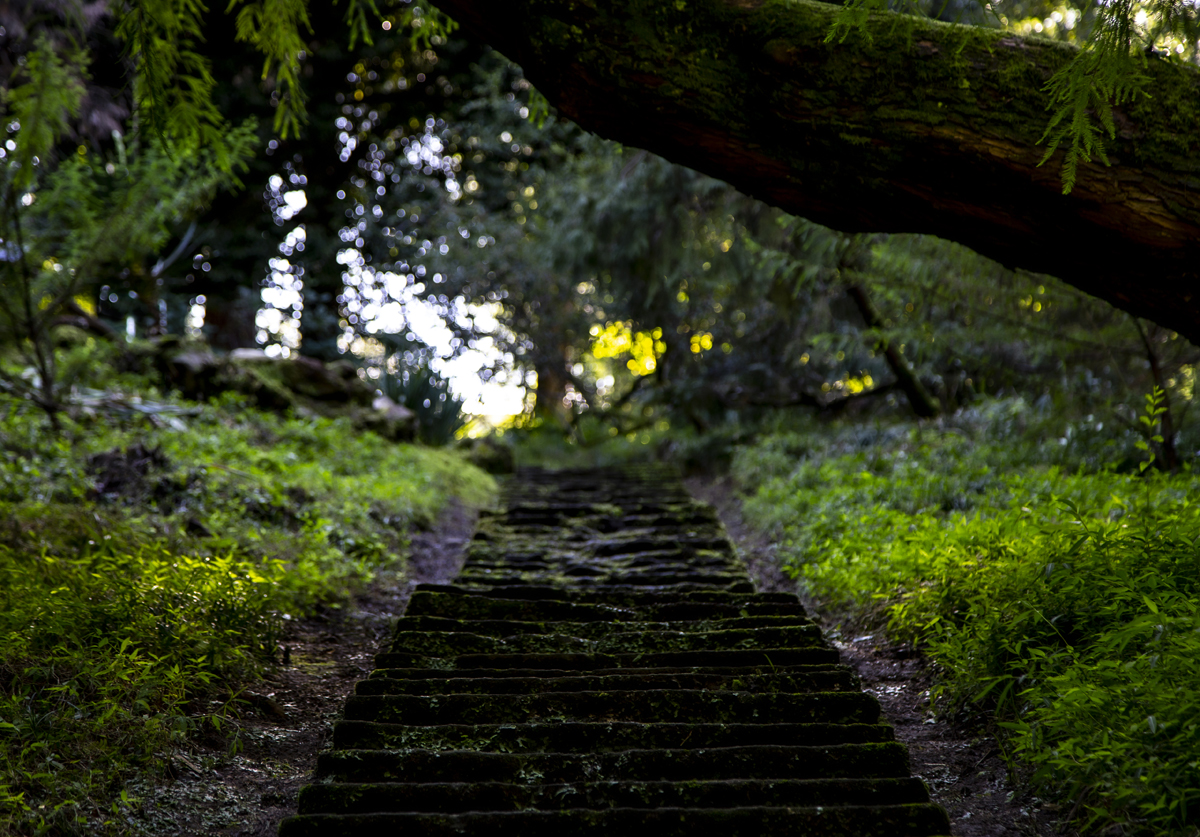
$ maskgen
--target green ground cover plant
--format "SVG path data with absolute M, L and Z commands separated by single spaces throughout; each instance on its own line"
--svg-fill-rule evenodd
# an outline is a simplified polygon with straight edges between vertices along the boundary
M 111 374 L 71 417 L 61 416 L 62 434 L 52 434 L 45 414 L 28 401 L 0 395 L 0 834 L 118 833 L 123 807 L 133 804 L 122 788 L 133 772 L 157 769 L 171 749 L 195 735 L 226 734 L 239 706 L 237 695 L 275 662 L 287 620 L 339 604 L 370 582 L 402 575 L 411 530 L 428 524 L 451 497 L 482 506 L 494 493 L 493 481 L 452 451 L 391 443 L 337 419 L 267 415 L 228 395 L 202 406 L 161 395 L 143 381 Z
M 1005 753 L 1040 790 L 1066 800 L 1068 816 L 1087 833 L 1186 835 L 1200 834 L 1200 478 L 1186 466 L 1175 476 L 1140 466 L 1150 460 L 1154 428 L 1144 424 L 1105 429 L 1093 416 L 1065 422 L 1016 398 L 985 403 L 938 422 L 789 428 L 738 452 L 734 472 L 752 494 L 745 505 L 749 518 L 779 535 L 785 566 L 828 606 L 889 627 L 891 637 L 920 644 L 938 669 L 935 705 L 940 712 L 979 711 L 993 724 Z M 1196 450 L 1196 439 L 1183 439 L 1180 451 Z

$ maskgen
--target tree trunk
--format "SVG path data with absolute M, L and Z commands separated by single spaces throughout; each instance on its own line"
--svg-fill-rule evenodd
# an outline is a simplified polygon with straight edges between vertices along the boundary
M 471 37 L 490 44 L 518 63 L 549 101 L 584 128 L 716 176 L 770 204 L 840 230 L 931 234 L 958 241 L 1009 266 L 1052 274 L 1129 312 L 1165 325 L 1200 344 L 1200 71 L 1156 58 L 1146 59 L 1152 94 L 1116 109 L 1117 137 L 1106 144 L 1111 166 L 1081 163 L 1075 190 L 1063 196 L 1059 153 L 1039 168 L 1044 147 L 1037 145 L 1048 121 L 1043 83 L 1075 54 L 1075 47 L 1044 39 L 891 14 L 871 16 L 864 35 L 826 42 L 837 7 L 808 0 L 510 0 L 435 0 Z
M 877 348 L 883 352 L 887 363 L 917 416 L 924 418 L 935 418 L 941 411 L 940 403 L 931 396 L 907 361 L 893 343 L 879 332 L 885 327 L 883 319 L 861 286 L 853 285 L 847 288 L 847 292 L 854 302 L 869 329 L 875 332 L 877 339 Z

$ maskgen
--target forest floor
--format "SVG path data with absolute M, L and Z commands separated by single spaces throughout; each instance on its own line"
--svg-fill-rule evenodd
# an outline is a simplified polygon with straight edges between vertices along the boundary
M 329 609 L 294 624 L 283 643 L 289 661 L 243 697 L 250 703 L 236 725 L 242 749 L 231 756 L 227 740 L 199 741 L 191 751 L 173 753 L 166 778 L 129 786 L 130 796 L 140 800 L 121 833 L 145 837 L 275 837 L 280 820 L 296 812 L 299 788 L 310 782 L 318 753 L 328 745 L 333 725 L 355 683 L 368 677 L 377 650 L 382 647 L 416 584 L 424 582 L 446 583 L 455 577 L 461 566 L 465 544 L 474 529 L 475 513 L 456 502 L 444 511 L 430 531 L 414 533 L 406 582 L 399 586 L 376 585 L 339 609 Z
M 760 590 L 799 593 L 807 609 L 842 655 L 843 661 L 855 669 L 865 690 L 879 700 L 887 720 L 894 726 L 897 739 L 908 746 L 912 772 L 929 786 L 933 800 L 949 812 L 953 837 L 997 837 L 1001 835 L 1044 837 L 1063 834 L 1056 825 L 1062 813 L 1053 805 L 1039 800 L 1013 783 L 993 738 L 983 727 L 936 717 L 930 709 L 929 692 L 933 677 L 926 661 L 910 646 L 889 641 L 883 631 L 862 629 L 843 615 L 829 613 L 798 590 L 796 583 L 783 572 L 771 541 L 744 521 L 741 511 L 741 500 L 731 479 L 691 478 L 685 484 L 692 495 L 714 506 Z
M 201 741 L 192 750 L 173 754 L 165 780 L 130 785 L 130 795 L 141 801 L 126 820 L 127 833 L 136 837 L 274 837 L 281 819 L 295 813 L 299 788 L 310 780 L 317 754 L 327 745 L 332 725 L 356 682 L 369 675 L 376 650 L 381 647 L 417 582 L 448 582 L 457 574 L 474 522 L 474 513 L 457 504 L 446 511 L 430 531 L 415 534 L 407 582 L 399 587 L 376 586 L 338 610 L 330 609 L 294 625 L 285 642 L 290 664 L 280 667 L 245 697 L 250 707 L 236 723 L 242 749 L 231 756 L 226 740 Z M 936 718 L 929 708 L 930 670 L 913 648 L 888 641 L 882 632 L 863 633 L 852 623 L 804 602 L 848 664 L 855 668 L 866 690 L 880 701 L 885 715 L 909 750 L 913 772 L 929 785 L 934 800 L 949 811 L 954 837 L 1052 837 L 1059 811 L 1014 786 L 987 730 Z M 730 480 L 690 479 L 686 485 L 694 496 L 715 506 L 760 590 L 797 592 L 796 584 L 781 571 L 769 540 L 742 521 L 740 498 Z

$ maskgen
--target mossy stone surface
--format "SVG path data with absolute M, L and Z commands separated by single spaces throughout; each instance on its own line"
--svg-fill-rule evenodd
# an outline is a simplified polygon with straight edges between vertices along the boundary
M 662 470 L 520 474 L 508 488 L 508 512 L 486 516 L 458 584 L 418 588 L 375 672 L 357 686 L 334 730 L 333 748 L 318 757 L 317 782 L 302 791 L 299 815 L 284 822 L 280 835 L 392 834 L 595 835 L 652 830 L 681 835 L 699 830 L 727 834 L 900 835 L 923 837 L 948 833 L 944 812 L 930 804 L 924 785 L 910 777 L 906 752 L 880 717 L 878 701 L 865 693 L 793 595 L 738 591 L 750 582 L 712 512 L 684 496 L 676 478 Z

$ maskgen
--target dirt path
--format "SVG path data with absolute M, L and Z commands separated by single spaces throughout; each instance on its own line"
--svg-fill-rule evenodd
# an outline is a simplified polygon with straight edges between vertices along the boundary
M 448 508 L 431 531 L 414 534 L 408 579 L 398 587 L 378 586 L 340 610 L 326 610 L 293 626 L 284 643 L 290 663 L 271 674 L 248 695 L 252 702 L 236 725 L 243 749 L 229 756 L 227 741 L 201 741 L 188 750 L 171 754 L 166 778 L 132 783 L 127 790 L 140 801 L 117 830 L 132 837 L 275 837 L 281 819 L 295 813 L 299 788 L 311 780 L 317 754 L 327 746 L 332 725 L 356 683 L 370 674 L 375 653 L 388 637 L 414 586 L 420 582 L 447 582 L 457 574 L 462 562 L 462 550 L 474 527 L 475 513 L 458 505 Z
M 692 495 L 714 506 L 760 590 L 798 592 L 842 655 L 843 661 L 856 668 L 865 690 L 877 697 L 899 740 L 908 745 L 913 773 L 929 785 L 933 799 L 949 811 L 954 837 L 995 837 L 999 835 L 1023 835 L 1027 837 L 1049 837 L 1060 834 L 1055 825 L 1058 809 L 1014 787 L 992 737 L 983 730 L 971 729 L 934 717 L 929 707 L 930 676 L 926 662 L 908 646 L 890 642 L 882 632 L 866 633 L 848 622 L 835 620 L 796 588 L 796 584 L 781 571 L 774 545 L 745 522 L 741 513 L 741 501 L 731 481 L 695 478 L 685 483 Z

